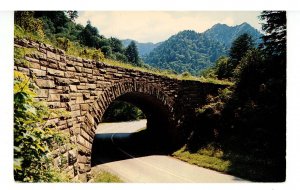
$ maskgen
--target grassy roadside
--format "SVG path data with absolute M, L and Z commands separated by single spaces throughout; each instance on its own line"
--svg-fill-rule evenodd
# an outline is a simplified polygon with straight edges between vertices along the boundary
M 277 169 L 278 162 L 273 160 L 269 158 L 259 158 L 254 156 L 244 155 L 238 153 L 232 152 L 226 152 L 219 148 L 215 148 L 217 147 L 212 144 L 210 144 L 205 147 L 199 149 L 198 151 L 194 152 L 189 151 L 185 146 L 173 153 L 172 156 L 176 158 L 189 163 L 195 165 L 228 174 L 236 176 L 248 180 L 258 182 L 280 182 L 279 177 L 275 175 Z
M 97 169 L 99 170 L 94 171 L 92 175 L 93 176 L 91 181 L 89 182 L 98 183 L 122 183 L 123 181 L 117 176 L 109 172 L 103 170 Z

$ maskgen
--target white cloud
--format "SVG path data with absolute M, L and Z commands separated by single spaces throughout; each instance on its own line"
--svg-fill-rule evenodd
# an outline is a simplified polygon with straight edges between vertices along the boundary
M 154 11 L 149 12 L 135 11 L 102 11 L 94 12 L 88 11 L 86 12 L 80 12 L 77 22 L 85 25 L 88 20 L 92 21 L 92 25 L 97 27 L 99 29 L 100 33 L 107 37 L 113 36 L 122 39 L 134 39 L 140 42 L 157 42 L 165 40 L 171 36 L 183 30 L 194 30 L 198 32 L 202 32 L 217 23 L 223 23 L 231 26 L 247 22 L 258 29 L 259 26 L 257 17 L 260 12 L 231 12 L 227 11 L 219 12 L 206 11 L 198 12 L 176 11 L 172 12 Z

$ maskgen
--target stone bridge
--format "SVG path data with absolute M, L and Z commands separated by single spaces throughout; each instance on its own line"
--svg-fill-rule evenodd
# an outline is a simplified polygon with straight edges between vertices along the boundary
M 147 130 L 151 130 L 156 134 L 165 134 L 168 141 L 174 144 L 179 143 L 182 139 L 186 138 L 186 132 L 181 128 L 186 120 L 191 120 L 194 116 L 194 109 L 205 103 L 207 94 L 215 94 L 222 85 L 192 81 L 173 79 L 168 77 L 137 70 L 113 66 L 100 62 L 93 61 L 67 55 L 62 50 L 54 48 L 47 44 L 19 39 L 15 39 L 15 48 L 33 48 L 34 52 L 24 56 L 25 59 L 30 62 L 29 66 L 14 65 L 14 69 L 28 75 L 31 79 L 39 88 L 36 99 L 43 101 L 52 109 L 59 109 L 68 111 L 71 116 L 48 119 L 48 122 L 55 124 L 59 130 L 63 131 L 70 135 L 70 142 L 75 145 L 70 148 L 63 146 L 56 149 L 57 157 L 54 164 L 60 165 L 73 177 L 83 181 L 88 180 L 91 167 L 91 153 L 93 140 L 95 135 L 95 131 L 105 111 L 113 100 L 123 100 L 133 104 L 140 108 L 145 114 L 147 118 Z M 62 157 L 66 158 L 67 163 L 61 163 Z

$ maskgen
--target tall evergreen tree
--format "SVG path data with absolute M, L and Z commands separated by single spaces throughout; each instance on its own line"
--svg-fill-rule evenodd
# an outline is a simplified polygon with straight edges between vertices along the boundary
M 240 36 L 233 42 L 229 52 L 230 60 L 236 64 L 239 62 L 249 49 L 251 49 L 255 46 L 254 45 L 252 38 L 249 34 L 245 33 Z M 234 66 L 236 66 L 235 64 Z
M 134 41 L 131 41 L 131 42 L 128 46 L 125 51 L 125 54 L 129 62 L 136 66 L 141 66 L 140 61 L 140 59 L 138 53 L 137 47 Z
M 254 47 L 254 43 L 252 38 L 249 34 L 245 33 L 240 36 L 233 42 L 229 52 L 229 57 L 230 57 L 227 68 L 228 68 L 228 76 L 226 77 L 233 77 L 234 71 L 236 69 L 244 55 L 246 55 L 247 51 L 253 49 Z
M 286 12 L 284 11 L 263 11 L 260 16 L 261 20 L 265 21 L 266 22 L 262 24 L 262 29 L 264 30 L 266 34 L 262 37 L 264 42 L 264 48 L 267 52 L 268 53 L 272 55 L 277 55 L 285 57 L 286 53 Z
M 79 39 L 81 43 L 89 47 L 92 47 L 99 48 L 99 41 L 100 37 L 99 32 L 97 28 L 92 26 L 90 21 L 88 21 L 86 26 L 85 27 L 79 35 Z

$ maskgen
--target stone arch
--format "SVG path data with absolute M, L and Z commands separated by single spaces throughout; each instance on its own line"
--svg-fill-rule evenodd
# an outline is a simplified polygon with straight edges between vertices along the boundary
M 169 119 L 173 120 L 172 119 L 173 113 L 173 109 L 174 101 L 165 94 L 161 89 L 154 86 L 146 82 L 121 82 L 112 85 L 106 88 L 99 96 L 90 106 L 89 110 L 86 114 L 86 120 L 85 125 L 90 129 L 93 134 L 101 121 L 101 119 L 105 111 L 112 102 L 118 98 L 126 94 L 134 95 L 135 94 L 142 94 L 146 96 L 154 98 L 161 103 L 161 107 L 162 105 L 168 113 Z
M 102 92 L 94 102 L 89 105 L 89 109 L 85 116 L 85 121 L 81 124 L 79 132 L 77 136 L 77 140 L 78 160 L 81 164 L 80 165 L 82 168 L 81 173 L 89 172 L 91 165 L 91 156 L 92 146 L 95 134 L 96 129 L 100 122 L 101 122 L 101 118 L 108 107 L 115 99 L 124 95 L 129 94 L 129 96 L 134 96 L 138 94 L 145 95 L 141 98 L 149 97 L 155 100 L 161 104 L 159 108 L 164 109 L 164 117 L 171 127 L 174 117 L 174 108 L 173 110 L 174 101 L 163 92 L 161 88 L 158 88 L 153 85 L 146 82 L 120 82 L 112 85 L 106 88 Z M 80 158 L 85 158 L 81 161 Z

